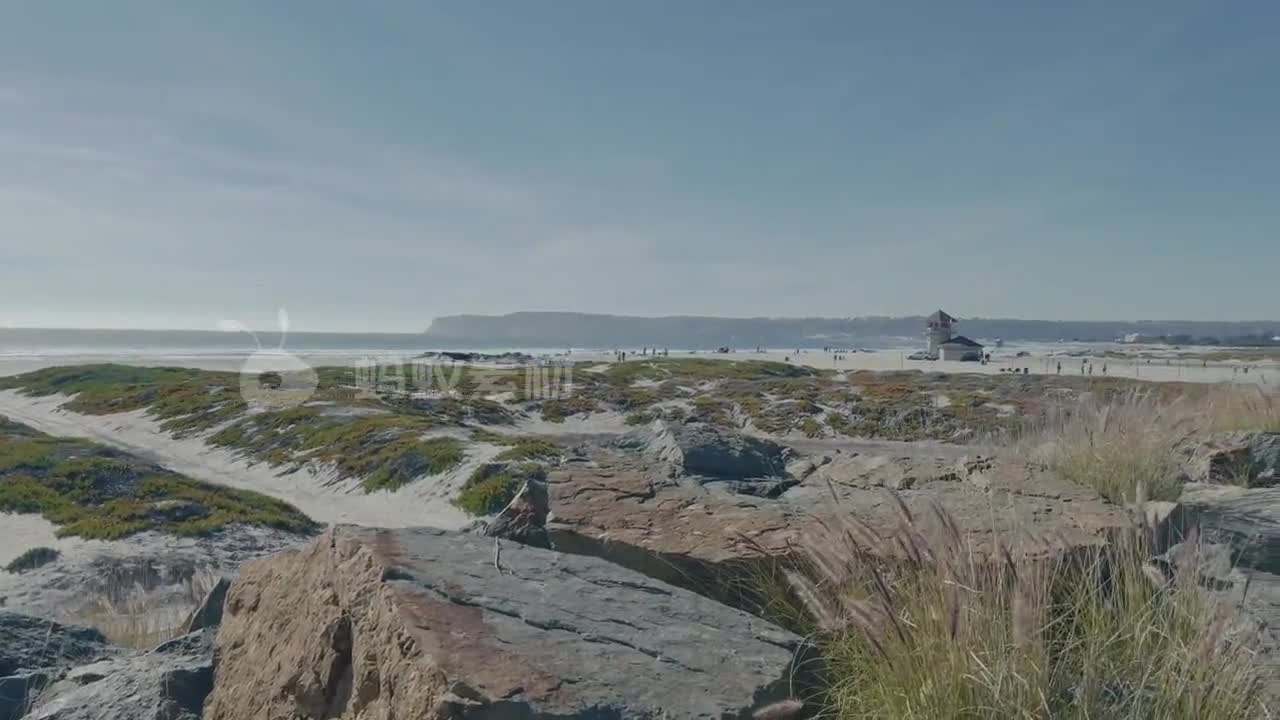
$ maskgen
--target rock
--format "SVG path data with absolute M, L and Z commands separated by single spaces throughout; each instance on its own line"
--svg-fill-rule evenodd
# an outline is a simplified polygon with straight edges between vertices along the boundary
M 213 686 L 213 630 L 204 630 L 166 642 L 151 651 L 119 656 L 75 669 L 41 695 L 25 720 L 200 720 L 204 702 Z
M 1233 621 L 1230 633 L 1256 652 L 1257 663 L 1263 670 L 1263 690 L 1274 706 L 1280 702 L 1280 576 L 1235 565 L 1235 551 L 1232 546 L 1198 541 L 1178 543 L 1170 548 L 1160 560 L 1175 573 L 1193 573 L 1208 600 L 1225 606 L 1232 615 Z
M 818 469 L 818 463 L 815 459 L 807 457 L 799 457 L 787 463 L 785 470 L 785 475 L 798 481 L 802 481 Z
M 0 676 L 10 675 L 23 669 L 62 668 L 84 663 L 111 653 L 111 647 L 100 632 L 92 628 L 69 625 L 16 613 L 0 610 Z
M 1280 433 L 1270 432 L 1231 432 L 1216 434 L 1203 441 L 1188 444 L 1182 448 L 1184 467 L 1191 482 L 1209 484 L 1241 484 L 1251 487 L 1268 487 L 1280 484 Z
M 1179 508 L 1171 522 L 1181 535 L 1196 527 L 1206 542 L 1228 544 L 1235 550 L 1237 564 L 1268 573 L 1280 574 L 1280 487 L 1273 487 L 1252 489 L 1235 486 L 1200 484 L 1187 484 L 1179 499 Z
M 676 718 L 747 717 L 753 710 L 787 698 L 802 640 L 761 620 L 602 561 L 435 529 L 331 528 L 307 547 L 248 565 L 231 589 L 217 641 L 217 678 L 204 715 L 209 720 L 316 718 L 368 719 L 375 718 Z
M 113 654 L 114 650 L 96 629 L 63 624 L 7 611 L 0 611 L 0 720 L 15 720 L 23 715 L 36 695 L 48 684 L 62 677 L 71 667 Z
M 221 623 L 226 596 L 231 584 L 231 579 L 222 576 L 206 594 L 200 605 L 192 612 L 184 624 L 184 632 L 193 633 L 208 628 L 215 627 Z
M 551 516 L 547 525 L 553 547 L 564 552 L 597 556 L 738 607 L 752 608 L 748 579 L 793 557 L 807 537 L 821 536 L 823 523 L 838 515 L 854 517 L 877 536 L 888 538 L 900 527 L 901 519 L 892 488 L 914 515 L 928 522 L 935 506 L 948 511 L 977 552 L 993 548 L 997 537 L 1017 539 L 1016 545 L 1037 552 L 1061 552 L 1102 543 L 1107 533 L 1132 525 L 1128 513 L 1101 500 L 1095 492 L 1019 465 L 984 464 L 985 485 L 959 478 L 954 459 L 914 463 L 892 458 L 843 454 L 774 500 L 717 492 L 714 485 L 671 483 L 662 470 L 622 453 L 601 453 L 571 460 L 548 474 Z M 887 558 L 899 557 L 893 545 L 867 548 Z
M 1178 503 L 1166 501 L 1153 501 L 1149 500 L 1139 505 L 1133 505 L 1129 508 L 1139 520 L 1149 529 L 1157 552 L 1162 552 L 1166 548 L 1181 539 L 1181 531 L 1174 526 L 1181 511 Z
M 545 527 L 549 510 L 546 483 L 540 480 L 526 480 L 522 488 L 504 510 L 484 527 L 483 534 L 487 536 L 509 539 L 528 545 L 549 549 L 550 543 Z
M 686 423 L 670 424 L 658 419 L 647 428 L 630 433 L 619 441 L 620 446 L 629 449 L 639 450 L 659 461 L 670 465 L 678 474 L 702 476 L 719 479 L 740 480 L 786 476 L 788 449 L 770 440 L 748 436 L 703 423 Z
M 12 675 L 0 677 L 0 720 L 16 720 L 25 716 L 31 704 L 51 680 L 48 672 L 39 670 L 33 671 L 21 671 Z

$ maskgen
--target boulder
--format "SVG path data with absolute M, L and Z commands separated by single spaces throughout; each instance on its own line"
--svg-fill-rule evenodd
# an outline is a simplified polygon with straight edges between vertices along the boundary
M 1241 484 L 1251 487 L 1267 487 L 1280 484 L 1280 432 L 1230 432 L 1215 434 L 1204 440 L 1185 445 L 1182 449 L 1184 467 L 1190 482 L 1208 484 Z
M 162 644 L 151 651 L 132 653 L 98 661 L 72 670 L 39 697 L 26 720 L 200 720 L 204 702 L 213 685 L 213 630 L 207 629 Z
M 1201 484 L 1187 484 L 1179 499 L 1179 508 L 1170 523 L 1184 534 L 1196 527 L 1205 541 L 1230 545 L 1236 553 L 1235 562 L 1240 565 L 1273 574 L 1280 574 L 1280 487 L 1250 489 L 1236 486 Z
M 669 465 L 676 474 L 699 476 L 716 479 L 740 480 L 781 477 L 787 474 L 788 449 L 770 440 L 746 435 L 703 423 L 670 423 L 656 419 L 649 427 L 628 434 L 619 441 L 621 447 L 640 451 L 655 460 Z
M 710 718 L 748 717 L 755 709 L 787 698 L 804 644 L 799 638 L 757 618 L 603 561 L 439 530 L 335 527 L 306 547 L 248 565 L 230 591 L 216 649 L 218 673 L 204 713 L 208 720 L 339 718 L 346 720 L 377 718 Z
M 15 720 L 23 715 L 36 695 L 48 684 L 62 677 L 71 667 L 112 655 L 115 651 L 98 631 L 90 628 L 68 625 L 7 611 L 0 611 L 0 720 Z

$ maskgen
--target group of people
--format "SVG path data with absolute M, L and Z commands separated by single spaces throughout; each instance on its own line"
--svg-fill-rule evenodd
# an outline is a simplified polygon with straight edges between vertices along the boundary
M 642 356 L 665 357 L 669 356 L 669 349 L 665 348 L 659 351 L 656 347 L 652 348 L 645 346 L 638 354 Z M 620 362 L 625 362 L 629 353 L 624 350 L 615 350 L 615 361 Z M 635 351 L 632 351 L 631 355 L 635 355 Z
M 1080 371 L 1081 375 L 1094 375 L 1094 364 L 1089 358 L 1082 358 Z M 1062 375 L 1062 363 L 1059 359 L 1056 364 L 1056 374 Z M 1107 363 L 1104 361 L 1101 365 L 1101 375 L 1107 375 Z

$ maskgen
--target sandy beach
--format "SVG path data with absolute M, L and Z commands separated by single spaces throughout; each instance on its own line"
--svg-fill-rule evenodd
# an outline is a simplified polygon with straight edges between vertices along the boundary
M 1090 357 L 1088 363 L 1081 362 L 1086 358 L 1072 355 L 1038 352 L 1019 357 L 1013 352 L 993 351 L 990 363 L 908 359 L 909 351 L 890 350 L 842 353 L 838 361 L 833 353 L 816 350 L 787 351 L 767 350 L 723 353 L 707 352 L 672 352 L 666 357 L 732 360 L 762 360 L 791 363 L 810 367 L 851 371 L 885 371 L 912 370 L 924 372 L 998 374 L 1024 370 L 1032 375 L 1059 374 L 1058 366 L 1060 362 L 1062 375 L 1088 375 L 1090 363 L 1094 377 L 1105 375 L 1156 382 L 1236 383 L 1257 385 L 1270 389 L 1280 389 L 1280 364 L 1273 361 L 1244 362 L 1238 361 L 1203 362 L 1198 360 L 1166 358 L 1116 358 Z M 613 353 L 574 352 L 566 357 L 576 360 L 606 363 L 617 362 Z M 651 357 L 628 352 L 627 362 L 645 360 Z
M 1115 351 L 1113 346 L 1080 346 L 1059 350 L 1033 350 L 1020 357 L 1015 349 L 988 349 L 993 358 L 987 365 L 975 362 L 909 360 L 910 350 L 887 350 L 848 352 L 836 356 L 820 349 L 782 350 L 740 350 L 728 353 L 705 351 L 672 351 L 665 357 L 725 360 L 767 360 L 827 369 L 883 371 L 912 370 L 924 372 L 998 374 L 1024 370 L 1031 374 L 1090 375 L 1104 375 L 1156 382 L 1230 383 L 1258 385 L 1266 389 L 1280 389 L 1280 362 L 1273 360 L 1198 360 L 1168 349 L 1157 349 L 1165 357 L 1138 357 L 1152 348 L 1133 348 L 1129 357 L 1101 357 L 1104 349 Z M 247 355 L 150 355 L 84 354 L 80 355 L 42 355 L 0 356 L 0 376 L 15 375 L 47 367 L 100 363 L 115 363 L 150 367 L 171 366 L 236 372 L 245 366 Z M 297 359 L 312 367 L 350 366 L 373 359 L 408 362 L 413 355 L 402 353 L 375 354 L 254 354 L 254 370 L 277 368 L 283 370 L 296 369 Z M 613 351 L 573 351 L 549 357 L 561 361 L 612 363 L 617 361 Z M 637 350 L 627 350 L 627 361 L 651 359 L 653 355 L 643 355 Z

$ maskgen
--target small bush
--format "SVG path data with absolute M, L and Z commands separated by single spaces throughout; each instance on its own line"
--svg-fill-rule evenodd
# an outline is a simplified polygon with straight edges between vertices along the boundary
M 522 461 L 551 460 L 559 457 L 563 452 L 561 447 L 553 442 L 538 438 L 522 438 L 498 455 L 495 460 L 502 461 Z
M 60 557 L 60 551 L 47 547 L 35 547 L 26 551 L 6 565 L 5 570 L 11 573 L 21 573 L 36 569 L 55 561 Z
M 823 429 L 821 423 L 813 417 L 805 417 L 800 424 L 800 431 L 809 438 L 815 438 L 820 437 L 823 433 Z
M 545 478 L 545 468 L 538 464 L 527 463 L 510 467 L 500 464 L 491 464 L 479 467 L 466 482 L 453 503 L 470 514 L 478 516 L 489 515 L 500 511 L 513 499 L 527 480 Z

